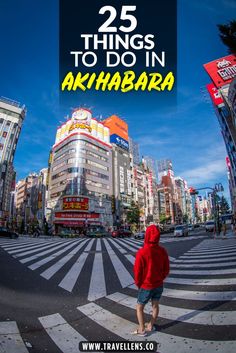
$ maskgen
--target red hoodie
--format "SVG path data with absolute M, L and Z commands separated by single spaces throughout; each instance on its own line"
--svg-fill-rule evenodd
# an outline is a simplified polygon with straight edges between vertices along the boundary
M 169 260 L 167 252 L 163 247 L 159 246 L 160 232 L 158 228 L 154 225 L 152 225 L 147 228 L 145 235 L 144 246 L 137 251 L 134 267 L 134 273 L 135 283 L 137 287 L 149 290 L 156 288 L 162 285 L 164 280 L 169 273 Z

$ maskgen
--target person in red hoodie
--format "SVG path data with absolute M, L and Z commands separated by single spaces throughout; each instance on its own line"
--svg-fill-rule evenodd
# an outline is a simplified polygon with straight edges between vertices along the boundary
M 158 316 L 159 310 L 159 303 L 163 290 L 163 282 L 169 273 L 169 258 L 166 250 L 159 245 L 160 236 L 160 232 L 156 225 L 151 225 L 146 230 L 145 235 L 144 246 L 137 251 L 134 267 L 134 275 L 135 283 L 139 289 L 137 303 L 137 315 L 139 326 L 133 333 L 142 336 L 146 336 L 146 332 L 154 329 L 154 325 Z M 152 308 L 153 310 L 150 322 L 146 324 L 146 329 L 144 322 L 144 308 L 150 299 L 152 302 Z

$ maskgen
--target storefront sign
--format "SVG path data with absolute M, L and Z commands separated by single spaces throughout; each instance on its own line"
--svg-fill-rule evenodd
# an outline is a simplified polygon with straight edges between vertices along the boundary
M 56 212 L 55 214 L 55 218 L 63 218 L 70 219 L 68 218 L 77 219 L 83 219 L 81 218 L 88 219 L 94 219 L 99 218 L 99 214 L 97 213 L 90 213 L 92 214 L 86 213 L 80 213 L 72 212 L 74 213 L 64 212 Z
M 81 226 L 85 227 L 86 226 L 86 222 L 81 220 L 76 221 L 66 220 L 55 220 L 54 222 L 55 224 L 59 224 L 65 226 Z M 89 221 L 88 219 L 88 224 L 93 225 L 99 225 L 102 223 L 96 220 L 91 220 Z
M 114 134 L 110 136 L 110 142 L 113 143 L 114 143 L 120 147 L 126 149 L 124 150 L 129 150 L 129 145 L 128 141 L 125 140 L 119 136 L 115 134 Z
M 63 200 L 63 210 L 73 210 L 84 211 L 88 211 L 89 209 L 89 200 L 88 198 L 78 197 L 64 197 Z
M 223 98 L 221 96 L 218 89 L 217 89 L 213 83 L 211 83 L 207 85 L 206 86 L 212 100 L 214 105 L 217 106 L 224 104 Z
M 219 88 L 227 84 L 229 84 L 236 75 L 236 55 L 229 55 L 227 56 L 226 56 L 203 65 L 205 69 L 211 78 L 217 88 Z
M 128 126 L 126 122 L 115 115 L 112 115 L 112 116 L 103 121 L 104 126 L 108 127 L 110 130 L 110 134 L 112 135 L 114 134 L 118 136 L 127 141 L 129 137 L 128 136 Z

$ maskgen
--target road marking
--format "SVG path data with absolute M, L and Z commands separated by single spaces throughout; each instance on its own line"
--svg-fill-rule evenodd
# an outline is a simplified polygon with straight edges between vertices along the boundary
M 226 312 L 222 311 L 211 311 L 193 310 L 180 308 L 159 304 L 159 313 L 158 317 L 168 319 L 168 320 L 185 322 L 193 324 L 206 325 L 221 325 L 219 326 L 228 325 L 236 325 L 236 311 Z M 118 292 L 105 297 L 117 303 L 125 306 L 129 308 L 135 308 L 137 304 L 137 298 Z M 152 314 L 152 306 L 150 302 L 145 306 L 144 312 L 148 314 Z
M 137 252 L 137 248 L 135 248 L 135 247 L 130 245 L 126 243 L 125 244 L 120 240 L 117 239 L 118 244 L 121 244 L 119 245 L 124 247 L 123 248 L 125 247 L 133 252 Z
M 191 291 L 179 289 L 174 289 L 164 288 L 163 295 L 165 297 L 171 298 L 175 298 L 187 300 L 193 300 L 214 301 L 227 301 L 236 300 L 236 291 L 215 292 L 195 291 Z M 133 284 L 128 287 L 137 290 L 137 286 Z
M 118 251 L 128 259 L 128 261 L 132 263 L 133 264 L 134 264 L 135 258 L 134 256 L 130 254 L 125 254 L 128 252 L 121 247 L 120 246 L 120 245 L 115 242 L 113 242 L 113 244 Z
M 198 276 L 207 275 L 213 275 L 236 274 L 236 268 L 231 268 L 233 269 L 226 269 L 208 270 L 172 270 L 171 269 L 170 274 L 187 275 L 200 275 Z
M 236 278 L 227 278 L 207 279 L 190 279 L 182 278 L 168 277 L 165 279 L 165 283 L 175 284 L 184 285 L 196 285 L 201 286 L 205 285 L 216 286 L 223 285 L 221 286 L 230 285 L 236 285 Z
M 204 255 L 219 254 L 226 253 L 234 251 L 236 252 L 236 247 L 232 247 L 234 248 L 226 249 L 209 250 L 201 251 L 189 251 L 185 254 L 194 255 L 192 256 Z
M 50 243 L 46 244 L 44 242 L 43 246 L 42 244 L 36 246 L 36 245 L 29 247 L 31 248 L 16 250 L 12 251 L 8 251 L 9 254 L 13 255 L 14 254 L 15 256 L 13 257 L 21 257 L 38 252 L 40 250 L 48 249 L 52 247 L 63 243 L 64 245 L 65 243 L 61 241 L 53 244 Z M 16 253 L 17 255 L 15 255 Z
M 52 253 L 57 250 L 65 246 L 67 244 L 65 243 L 58 245 L 53 247 L 48 250 L 41 252 L 35 255 L 33 255 L 29 257 L 19 260 L 22 263 L 26 263 L 36 259 L 42 256 L 46 255 L 50 253 Z M 72 242 L 73 244 L 77 242 L 78 241 L 74 241 Z
M 152 334 L 145 337 L 146 338 L 131 335 L 130 332 L 134 331 L 137 327 L 137 323 L 135 324 L 123 318 L 104 309 L 100 306 L 94 303 L 90 303 L 76 308 L 96 323 L 113 333 L 117 333 L 122 338 L 126 340 L 134 340 L 139 341 L 143 340 L 154 341 L 156 340 L 158 344 L 158 350 L 165 352 L 172 352 L 191 353 L 195 352 L 206 353 L 204 352 L 213 353 L 218 351 L 222 353 L 235 353 L 236 349 L 236 341 L 214 341 L 191 339 L 172 335 L 160 332 L 152 332 Z
M 112 239 L 108 239 L 109 243 L 113 244 L 118 250 L 120 253 L 125 254 L 128 252 L 118 244 Z
M 107 292 L 106 291 L 105 275 L 104 273 L 103 258 L 101 253 L 96 253 L 94 259 L 90 281 L 88 296 L 88 301 L 93 301 L 97 299 L 105 296 Z
M 79 347 L 79 341 L 86 341 L 86 339 L 70 325 L 68 324 L 60 314 L 56 313 L 48 316 L 40 317 L 39 320 L 42 325 L 50 337 L 63 353 L 69 353 L 80 352 Z M 83 324 L 81 321 L 81 327 Z M 17 353 L 19 352 L 14 352 Z
M 77 280 L 83 267 L 86 260 L 89 254 L 88 252 L 90 251 L 94 242 L 94 239 L 92 239 L 88 244 L 83 253 L 78 259 L 67 273 L 66 275 L 59 284 L 60 287 L 70 292 L 72 291 Z
M 133 278 L 127 270 L 116 254 L 107 241 L 107 240 L 104 239 L 104 243 L 108 254 L 112 263 L 116 273 L 119 279 L 122 288 L 126 287 L 132 283 L 134 282 Z
M 101 251 L 102 250 L 101 247 L 101 239 L 97 239 L 96 247 L 96 251 Z
M 9 250 L 19 249 L 22 248 L 30 246 L 39 244 L 41 245 L 46 242 L 41 241 L 37 242 L 32 242 L 26 241 L 28 242 L 23 242 L 23 243 L 21 242 L 17 244 L 15 242 L 14 245 L 9 245 L 9 243 L 4 245 L 1 244 L 1 247 L 8 251 Z
M 22 339 L 17 326 L 16 322 L 12 321 L 8 321 L 6 322 L 0 322 L 0 352 L 3 353 L 29 353 Z
M 65 265 L 84 245 L 88 243 L 88 239 L 87 242 L 80 243 L 80 244 L 65 256 L 57 262 L 51 266 L 46 270 L 40 274 L 40 275 L 46 279 L 49 279 Z
M 206 268 L 219 267 L 236 266 L 236 262 L 216 262 L 218 263 L 214 263 L 196 264 L 177 264 L 175 263 L 171 264 L 171 268 L 189 268 L 193 269 Z
M 206 248 L 201 248 L 197 247 L 192 249 L 187 252 L 189 253 L 200 253 L 198 254 L 205 252 L 214 251 L 214 252 L 218 250 L 219 250 L 236 249 L 236 245 L 229 245 L 225 246 L 222 246 Z
M 225 252 L 219 254 L 219 252 L 215 253 L 217 254 L 200 255 L 195 255 L 189 254 L 189 256 L 186 252 L 186 255 L 183 255 L 178 258 L 181 259 L 190 259 L 188 258 L 196 259 L 213 258 L 220 257 L 225 254 L 226 255 L 236 255 L 236 250 L 234 251 L 227 251 L 227 253 Z
M 143 244 L 139 244 L 132 242 L 129 240 L 123 239 L 122 242 L 119 238 L 119 241 L 122 243 L 123 242 L 125 246 L 131 246 L 131 249 L 134 249 L 136 251 L 143 246 Z
M 224 257 L 220 258 L 222 257 L 215 259 L 216 258 L 208 259 L 209 258 L 203 259 L 181 260 L 177 259 L 176 258 L 175 263 L 207 263 L 212 262 L 212 263 L 216 262 L 220 264 L 219 265 L 222 263 L 218 261 L 221 261 L 236 260 L 236 256 L 231 256 L 233 257 L 229 256 L 231 257 Z
M 36 262 L 29 266 L 28 267 L 29 269 L 34 270 L 53 260 L 57 257 L 64 253 L 71 248 L 75 246 L 77 242 L 74 242 L 70 244 L 66 246 L 66 247 L 59 251 L 51 255 Z M 84 240 L 80 240 L 79 243 L 84 243 Z

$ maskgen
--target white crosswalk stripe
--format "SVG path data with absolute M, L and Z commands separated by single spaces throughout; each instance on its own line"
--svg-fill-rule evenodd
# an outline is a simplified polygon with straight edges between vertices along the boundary
M 75 244 L 78 242 L 73 242 L 65 247 L 59 251 L 56 252 L 51 255 L 36 262 L 29 266 L 28 267 L 33 270 L 34 270 L 40 267 L 54 259 L 64 253 L 68 250 L 75 246 Z
M 166 288 L 163 294 L 163 296 L 165 296 L 171 298 L 177 298 L 181 299 L 183 298 L 187 300 L 192 300 L 211 301 L 232 301 L 236 300 L 236 291 L 215 292 L 197 291 L 198 292 L 188 290 L 174 289 L 172 289 Z M 136 285 L 131 285 L 130 288 L 137 289 Z
M 107 250 L 109 256 L 113 265 L 120 282 L 120 283 L 123 288 L 129 285 L 134 282 L 133 278 L 127 270 L 119 258 L 113 250 L 109 244 L 107 240 L 104 240 L 104 244 Z
M 43 272 L 42 271 L 41 276 L 47 279 L 49 279 L 66 264 L 86 243 L 87 245 L 87 242 L 82 242 L 75 248 L 65 256 L 53 265 Z
M 173 336 L 169 334 L 160 332 L 154 332 L 150 335 L 145 337 L 145 340 L 156 340 L 158 343 L 158 348 L 163 352 L 173 352 L 190 353 L 203 352 L 201 353 L 219 351 L 225 353 L 233 353 L 236 349 L 236 341 L 231 340 L 220 342 L 222 341 L 210 341 L 179 337 L 180 336 Z M 137 324 L 125 319 L 118 315 L 113 313 L 94 303 L 90 303 L 79 307 L 77 309 L 87 316 L 97 324 L 103 327 L 110 332 L 117 333 L 122 338 L 128 340 L 133 340 L 135 337 L 130 334 L 137 328 Z M 143 340 L 143 338 L 136 335 L 135 340 Z
M 236 323 L 236 311 L 229 308 L 236 302 L 236 272 L 235 267 L 236 251 L 233 240 L 212 246 L 215 242 L 207 239 L 178 258 L 171 258 L 171 272 L 165 283 L 165 288 L 160 303 L 159 319 L 168 321 L 168 325 L 173 326 L 171 333 L 162 330 L 148 335 L 145 339 L 158 341 L 158 351 L 191 353 L 204 352 L 213 353 L 218 352 L 231 353 L 236 352 L 236 340 L 222 340 L 216 336 L 216 340 L 207 340 L 200 335 L 210 328 L 230 330 Z M 144 340 L 138 336 L 133 336 L 129 333 L 137 328 L 135 308 L 137 300 L 137 289 L 130 271 L 133 265 L 138 248 L 142 246 L 143 242 L 132 239 L 87 239 L 61 241 L 53 243 L 45 240 L 41 243 L 30 243 L 30 240 L 21 245 L 8 248 L 2 245 L 5 251 L 18 251 L 10 255 L 19 255 L 17 259 L 33 270 L 44 266 L 41 276 L 49 281 L 58 275 L 58 286 L 69 292 L 76 290 L 80 291 L 82 284 L 80 275 L 88 263 L 90 269 L 87 296 L 89 303 L 76 308 L 89 319 L 92 324 L 99 325 L 104 332 L 129 340 Z M 79 319 L 75 327 L 59 313 L 38 318 L 50 338 L 62 353 L 78 352 L 78 345 L 80 341 L 86 341 L 84 334 L 80 334 L 84 319 Z M 1 334 L 3 330 L 12 336 L 10 343 L 14 348 L 3 348 L 4 353 L 16 353 L 16 344 L 21 347 L 17 352 L 28 353 L 15 322 L 12 329 L 3 329 L 5 322 L 0 324 L 0 339 L 3 340 Z M 107 271 L 114 273 L 118 281 L 114 293 L 107 292 Z M 113 306 L 128 310 L 134 314 L 127 319 L 122 309 L 119 315 Z M 187 329 L 180 334 L 175 327 L 177 321 Z M 104 255 L 108 258 L 112 265 L 107 269 L 104 265 Z M 151 312 L 151 305 L 147 304 L 145 311 L 146 315 Z M 200 330 L 198 339 L 193 335 Z M 222 302 L 226 306 L 221 308 Z M 114 306 L 108 304 L 112 302 Z
M 165 318 L 169 320 L 185 322 L 196 324 L 207 325 L 221 325 L 219 326 L 228 325 L 236 325 L 236 311 L 227 312 L 221 311 L 213 311 L 193 310 L 180 308 L 159 304 L 159 317 Z M 137 298 L 119 292 L 108 295 L 107 298 L 115 302 L 125 306 L 129 308 L 135 308 L 137 302 Z M 145 313 L 150 314 L 152 311 L 152 307 L 150 301 L 145 307 Z M 165 296 L 165 289 L 164 294 Z
M 96 253 L 94 259 L 93 267 L 91 277 L 90 283 L 88 296 L 88 300 L 92 301 L 102 297 L 106 295 L 106 289 L 105 276 L 104 271 L 102 254 L 100 253 Z M 99 250 L 101 245 L 99 241 L 97 248 L 99 248 Z
M 87 246 L 84 251 L 84 252 L 74 264 L 59 284 L 60 287 L 66 290 L 71 292 L 73 289 L 86 260 L 88 256 L 94 241 L 94 239 L 92 239 Z
M 42 325 L 55 344 L 58 346 L 63 353 L 67 353 L 80 352 L 79 347 L 79 341 L 86 341 L 84 337 L 76 330 L 70 325 L 65 321 L 61 315 L 57 313 L 58 314 L 53 314 L 48 316 L 40 317 L 39 320 Z
M 21 263 L 25 263 L 30 262 L 38 258 L 48 254 L 51 253 L 55 252 L 54 251 L 65 247 L 65 243 L 62 243 L 62 244 L 52 247 L 50 245 L 46 248 L 49 249 L 38 253 L 37 254 L 20 260 Z M 21 257 L 21 254 L 19 254 L 15 257 Z M 77 241 L 73 241 L 70 245 L 75 243 Z
M 12 321 L 7 321 L 5 322 L 0 322 L 0 352 L 3 353 L 29 353 L 23 341 L 18 328 L 16 322 Z

